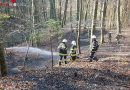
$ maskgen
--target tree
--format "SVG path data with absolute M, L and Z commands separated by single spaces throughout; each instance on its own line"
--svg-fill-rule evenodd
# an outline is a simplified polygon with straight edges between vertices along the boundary
M 55 19 L 56 21 L 56 11 L 55 4 L 55 0 L 49 0 L 50 2 L 50 19 Z
M 97 14 L 98 4 L 98 0 L 94 0 L 93 12 L 92 23 L 91 29 L 91 33 L 90 46 L 91 49 L 92 38 L 92 35 L 96 34 L 95 33 L 96 24 L 95 21 L 96 23 Z
M 7 66 L 5 60 L 4 50 L 4 46 L 3 42 L 0 42 L 0 64 L 1 72 L 2 76 L 6 76 L 7 74 Z
M 117 13 L 116 11 L 117 15 L 117 35 L 121 33 L 121 27 L 120 14 L 120 0 L 117 0 Z
M 66 20 L 67 12 L 68 4 L 68 0 L 66 0 L 65 4 L 64 15 L 62 21 L 62 27 L 66 24 Z
M 44 20 L 47 21 L 47 4 L 46 0 L 42 0 L 43 8 L 43 12 Z
M 106 10 L 106 1 L 103 1 L 102 5 L 103 4 L 102 8 L 101 19 L 101 44 L 104 43 L 104 36 L 105 26 L 105 22 Z
M 71 25 L 70 26 L 72 32 L 73 30 L 73 26 L 72 25 L 73 21 L 72 23 L 73 19 L 72 14 L 72 0 L 70 0 L 70 21 Z
M 98 0 L 94 0 L 93 15 L 92 22 L 91 33 L 91 37 L 94 33 L 95 35 L 95 28 L 96 24 L 95 21 L 96 23 L 97 14 L 98 4 Z
M 62 17 L 60 16 L 62 16 L 61 11 L 62 13 L 62 5 L 60 4 L 62 4 L 61 0 L 58 0 L 58 7 L 59 5 L 58 10 L 58 17 L 60 22 Z M 61 22 L 60 23 L 61 25 Z
M 51 34 L 56 35 L 57 39 L 57 45 L 58 43 L 59 39 L 58 41 L 59 33 L 61 26 L 59 22 L 53 19 L 49 19 L 51 20 L 47 21 L 48 26 L 51 30 Z
M 81 54 L 80 45 L 80 37 L 81 27 L 82 15 L 82 9 L 83 5 L 82 0 L 81 0 L 80 5 L 80 10 L 79 23 L 78 29 L 77 40 L 77 44 L 78 54 Z
M 121 16 L 122 27 L 124 28 L 128 27 L 129 23 L 129 18 L 128 20 L 129 16 L 129 6 L 130 8 L 129 0 L 122 0 L 121 4 L 122 2 L 122 6 L 121 10 L 122 12 L 120 16 Z
M 90 8 L 90 0 L 85 0 L 88 2 L 84 2 L 88 4 L 86 4 L 86 8 L 84 20 L 85 24 L 84 25 L 84 29 L 86 29 L 87 23 L 88 18 L 89 20 Z M 90 31 L 91 30 L 87 29 L 88 33 L 88 39 L 90 36 Z
M 90 0 L 86 0 L 88 1 L 84 3 L 88 3 L 86 5 L 85 17 L 84 20 L 85 22 L 84 29 L 86 29 L 86 24 L 87 26 L 86 22 L 88 18 L 88 15 L 89 11 L 88 13 L 89 9 Z
M 32 26 L 31 34 L 35 34 L 36 33 L 34 28 L 35 28 L 34 24 L 35 24 L 34 11 L 35 11 L 34 4 L 34 0 L 32 0 L 31 5 L 31 14 Z M 34 41 L 35 40 L 31 39 L 31 45 L 34 46 Z M 35 38 L 35 37 L 34 36 L 34 38 Z
M 77 22 L 79 20 L 79 16 L 80 10 L 80 0 L 77 0 Z

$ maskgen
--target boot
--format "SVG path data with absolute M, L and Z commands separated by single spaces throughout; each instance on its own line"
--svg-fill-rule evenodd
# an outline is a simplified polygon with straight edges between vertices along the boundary
M 89 58 L 89 62 L 92 62 L 93 59 L 91 58 Z
M 89 62 L 92 62 L 92 59 L 90 59 Z
M 61 65 L 61 61 L 59 59 L 59 65 Z
M 98 61 L 98 58 L 97 57 L 93 57 L 93 60 Z
M 65 59 L 65 64 L 67 64 L 67 61 Z

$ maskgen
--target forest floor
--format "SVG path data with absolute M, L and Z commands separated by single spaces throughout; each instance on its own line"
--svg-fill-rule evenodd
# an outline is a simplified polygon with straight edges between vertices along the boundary
M 52 70 L 49 66 L 44 69 L 34 70 L 28 70 L 20 69 L 23 71 L 18 73 L 12 74 L 7 77 L 0 78 L 0 89 L 5 90 L 19 90 L 23 89 L 30 90 L 130 90 L 130 35 L 129 34 L 126 30 L 122 35 L 126 37 L 121 39 L 120 44 L 116 44 L 116 42 L 114 38 L 113 37 L 112 42 L 111 44 L 105 43 L 99 47 L 99 49 L 97 53 L 98 61 L 89 62 L 88 57 L 90 56 L 86 53 L 88 53 L 86 49 L 88 47 L 84 47 L 84 50 L 80 57 L 80 59 L 73 62 L 69 62 L 68 64 L 64 64 L 64 62 L 60 67 L 59 65 L 55 65 Z M 115 36 L 114 33 L 113 36 Z

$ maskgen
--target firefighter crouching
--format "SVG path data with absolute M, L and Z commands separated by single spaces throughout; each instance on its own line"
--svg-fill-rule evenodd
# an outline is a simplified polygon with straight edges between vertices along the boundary
M 64 57 L 65 63 L 66 65 L 67 63 L 66 59 L 67 57 L 67 43 L 66 45 L 67 41 L 68 40 L 64 39 L 63 40 L 59 45 L 58 47 L 60 59 L 59 61 L 59 65 L 61 65 L 61 62 Z
M 70 52 L 71 60 L 74 60 L 72 61 L 76 60 L 77 56 L 76 50 L 77 51 L 76 41 L 72 41 L 71 43 L 72 45 L 70 49 Z
M 91 49 L 92 47 L 90 57 L 90 62 L 92 62 L 92 60 L 96 60 L 97 62 L 97 58 L 94 56 L 97 50 L 98 50 L 99 44 L 98 46 L 98 41 L 96 40 L 96 36 L 94 34 L 92 37 L 92 44 Z

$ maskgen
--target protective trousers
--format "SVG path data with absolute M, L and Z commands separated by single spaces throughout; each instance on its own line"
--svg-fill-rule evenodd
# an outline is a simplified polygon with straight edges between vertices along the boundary
M 92 49 L 90 56 L 90 62 L 92 62 L 92 60 L 96 58 L 95 56 L 96 50 L 94 49 Z

